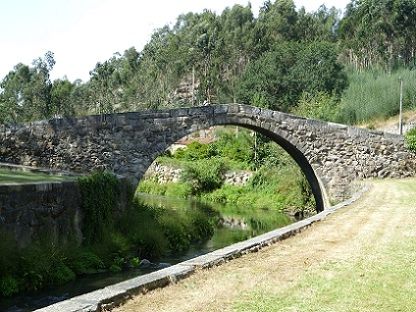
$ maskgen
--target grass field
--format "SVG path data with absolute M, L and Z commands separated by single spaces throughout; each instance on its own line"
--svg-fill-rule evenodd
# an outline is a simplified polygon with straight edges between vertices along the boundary
M 44 173 L 34 172 L 16 171 L 5 169 L 0 168 L 0 184 L 9 183 L 28 183 L 32 182 L 51 181 L 63 181 L 72 180 L 75 178 L 68 176 L 49 175 Z

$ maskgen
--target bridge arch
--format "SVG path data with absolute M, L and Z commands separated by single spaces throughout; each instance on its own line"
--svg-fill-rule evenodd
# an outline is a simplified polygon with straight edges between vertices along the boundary
M 143 173 L 136 177 L 139 183 L 144 173 L 158 156 L 159 156 L 170 146 L 184 137 L 196 132 L 202 130 L 215 126 L 228 126 L 226 125 L 239 126 L 257 132 L 267 137 L 284 149 L 293 159 L 297 164 L 302 172 L 305 176 L 311 188 L 315 200 L 317 213 L 329 206 L 326 191 L 320 179 L 306 157 L 301 149 L 301 144 L 293 137 L 280 131 L 279 126 L 260 119 L 253 119 L 251 113 L 245 118 L 240 114 L 237 119 L 233 114 L 222 116 L 216 114 L 212 114 L 211 118 L 206 119 L 209 114 L 195 114 L 192 123 L 187 123 L 188 127 L 179 128 L 181 131 L 175 131 L 170 140 L 166 140 L 166 133 L 162 133 L 161 138 L 165 142 L 150 158 L 148 164 Z

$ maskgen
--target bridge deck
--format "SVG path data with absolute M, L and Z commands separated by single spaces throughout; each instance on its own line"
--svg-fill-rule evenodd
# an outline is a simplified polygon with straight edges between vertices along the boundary
M 344 311 L 348 310 L 361 311 L 410 311 L 414 297 L 416 269 L 414 263 L 416 256 L 416 207 L 415 203 L 416 179 L 375 181 L 372 190 L 350 208 L 340 211 L 298 235 L 276 244 L 257 253 L 249 254 L 218 267 L 197 273 L 185 280 L 173 285 L 136 297 L 114 311 L 236 311 Z

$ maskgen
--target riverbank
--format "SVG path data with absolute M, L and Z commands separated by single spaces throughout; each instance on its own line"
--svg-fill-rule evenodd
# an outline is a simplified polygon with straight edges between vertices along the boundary
M 258 253 L 249 254 L 218 267 L 198 272 L 182 282 L 138 296 L 114 311 L 121 312 L 140 311 L 285 311 L 289 309 L 299 311 L 309 310 L 318 311 L 344 311 L 353 309 L 357 311 L 411 311 L 413 303 L 415 268 L 413 264 L 416 253 L 416 242 L 414 232 L 416 225 L 414 199 L 416 191 L 416 179 L 374 181 L 372 189 L 360 200 L 347 209 L 340 211 L 301 234 L 266 248 Z
M 205 202 L 223 205 L 220 213 L 227 214 L 240 214 L 245 215 L 252 214 L 259 210 L 268 210 L 288 213 L 294 216 L 305 216 L 314 214 L 316 209 L 314 199 L 309 185 L 299 167 L 294 161 L 280 146 L 266 138 L 250 131 L 234 127 L 218 128 L 210 143 L 200 143 L 197 138 L 191 143 L 172 152 L 167 152 L 156 160 L 146 173 L 137 190 L 138 192 L 158 195 L 175 196 L 184 198 L 193 197 Z

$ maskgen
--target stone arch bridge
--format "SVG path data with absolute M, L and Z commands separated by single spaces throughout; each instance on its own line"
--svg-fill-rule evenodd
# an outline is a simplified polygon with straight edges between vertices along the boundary
M 178 140 L 196 131 L 217 125 L 238 125 L 254 130 L 269 137 L 285 149 L 299 165 L 311 185 L 319 210 L 334 202 L 347 198 L 353 190 L 355 180 L 373 177 L 406 177 L 416 175 L 416 157 L 407 151 L 404 145 L 403 137 L 337 124 L 302 118 L 279 112 L 238 104 L 231 104 L 163 110 L 152 110 L 96 116 L 55 119 L 16 125 L 4 125 L 0 127 L 0 162 L 4 162 L 87 173 L 95 168 L 105 168 L 130 179 L 133 183 L 137 183 L 157 156 Z

